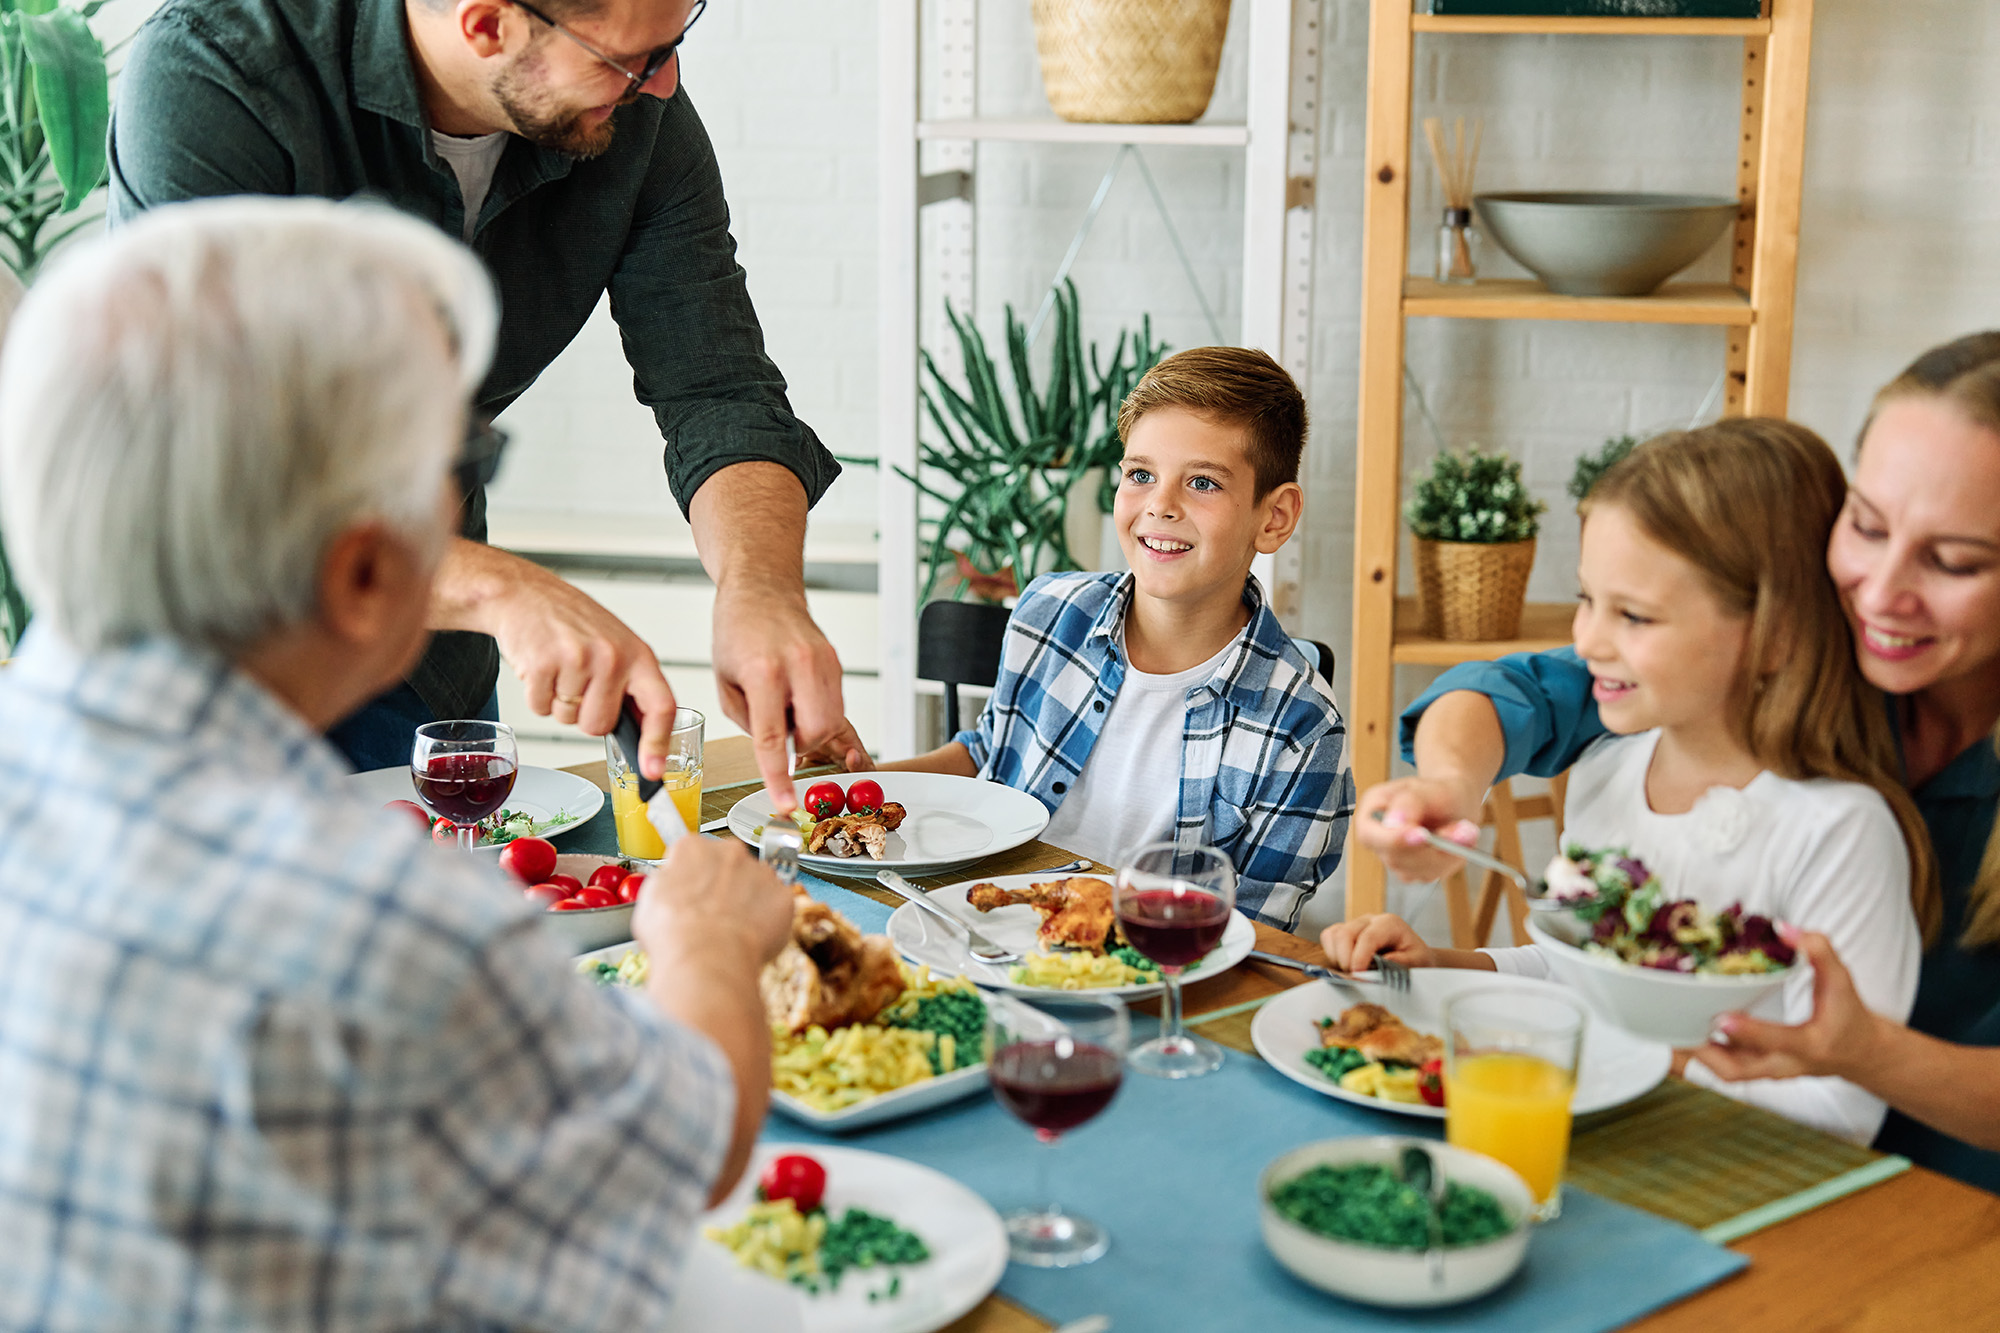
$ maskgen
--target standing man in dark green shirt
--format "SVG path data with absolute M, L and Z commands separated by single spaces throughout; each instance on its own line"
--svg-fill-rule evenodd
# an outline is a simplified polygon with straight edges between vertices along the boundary
M 789 808 L 784 739 L 791 731 L 805 748 L 842 727 L 839 660 L 806 611 L 801 557 L 807 510 L 839 471 L 827 449 L 790 410 L 783 379 L 768 357 L 736 255 L 715 154 L 680 79 L 677 46 L 708 0 L 167 0 L 141 30 L 121 79 L 110 145 L 113 225 L 148 207 L 204 196 L 249 193 L 379 198 L 467 241 L 496 281 L 503 316 L 498 348 L 475 407 L 487 419 L 518 398 L 577 333 L 607 290 L 641 402 L 652 408 L 665 441 L 665 467 L 716 587 L 713 657 L 726 711 L 751 733 L 766 782 Z M 338 730 L 335 737 L 362 768 L 406 762 L 413 725 L 434 716 L 473 716 L 491 708 L 500 655 L 520 674 L 531 707 L 597 735 L 609 731 L 628 692 L 645 712 L 644 767 L 658 773 L 674 702 L 653 650 L 603 608 L 539 566 L 484 545 L 486 465 L 467 465 L 462 533 L 440 571 L 430 622 L 436 638 L 410 681 Z

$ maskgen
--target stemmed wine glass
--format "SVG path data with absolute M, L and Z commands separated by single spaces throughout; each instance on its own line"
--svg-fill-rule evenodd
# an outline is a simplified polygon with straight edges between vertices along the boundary
M 477 824 L 503 807 L 515 783 L 518 765 L 515 735 L 506 724 L 481 720 L 451 720 L 428 723 L 416 729 L 411 756 L 412 779 L 418 795 L 428 808 L 454 825 L 462 850 L 473 850 Z
M 1228 855 L 1212 845 L 1183 849 L 1171 841 L 1141 846 L 1117 874 L 1114 911 L 1129 945 L 1161 968 L 1167 993 L 1167 1020 L 1161 1036 L 1131 1051 L 1130 1063 L 1140 1072 L 1159 1077 L 1182 1078 L 1207 1074 L 1221 1067 L 1224 1054 L 1214 1043 L 1185 1032 L 1179 973 L 1217 947 L 1227 929 L 1235 901 L 1236 873 Z
M 1119 1087 L 1130 1031 L 1129 1012 L 1116 997 L 1057 994 L 1029 996 L 988 993 L 986 1038 L 990 1080 L 997 1102 L 1032 1128 L 1042 1144 L 1054 1146 L 1062 1133 L 1092 1119 L 1108 1105 Z M 1109 1239 L 1103 1228 L 1052 1203 L 1011 1212 L 1004 1218 L 1013 1261 L 1036 1267 L 1065 1267 L 1090 1263 L 1105 1253 Z M 1036 1199 L 1050 1199 L 1048 1150 L 1035 1153 Z

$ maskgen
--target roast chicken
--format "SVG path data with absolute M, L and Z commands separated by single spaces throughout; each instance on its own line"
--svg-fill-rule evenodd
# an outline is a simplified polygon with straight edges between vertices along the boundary
M 1083 876 L 1031 885 L 1025 890 L 1008 890 L 990 883 L 975 884 L 966 897 L 970 905 L 982 912 L 1018 903 L 1032 906 L 1039 915 L 1038 940 L 1045 951 L 1060 948 L 1101 954 L 1114 945 L 1115 916 L 1111 885 L 1103 880 Z
M 1443 1055 L 1443 1044 L 1440 1038 L 1412 1030 L 1396 1015 L 1382 1006 L 1364 1003 L 1347 1008 L 1336 1021 L 1321 1030 L 1322 1047 L 1346 1047 L 1355 1049 L 1371 1060 L 1419 1067 Z
M 760 973 L 760 991 L 771 1026 L 795 1034 L 814 1024 L 827 1029 L 871 1021 L 905 989 L 897 953 L 885 935 L 866 936 L 831 908 L 802 894 L 795 899 L 790 941 Z
M 879 810 L 866 814 L 829 816 L 816 821 L 806 839 L 806 851 L 810 854 L 826 854 L 844 858 L 858 856 L 864 852 L 875 860 L 885 859 L 887 833 L 899 827 L 906 815 L 906 808 L 899 803 L 887 802 Z

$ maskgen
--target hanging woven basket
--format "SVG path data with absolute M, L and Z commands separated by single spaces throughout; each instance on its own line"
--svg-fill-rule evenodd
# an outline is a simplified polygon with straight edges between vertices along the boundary
M 1212 95 L 1229 16 L 1230 0 L 1033 0 L 1032 10 L 1045 89 L 1054 111 L 1067 121 L 1141 123 L 1188 123 L 1204 114 Z
M 1423 634 L 1450 641 L 1491 641 L 1518 637 L 1536 540 L 1494 544 L 1432 541 L 1413 537 L 1414 564 Z

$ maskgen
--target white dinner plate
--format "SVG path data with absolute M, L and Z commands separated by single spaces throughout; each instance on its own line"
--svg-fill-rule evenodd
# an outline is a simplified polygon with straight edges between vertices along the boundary
M 1424 1104 L 1398 1103 L 1347 1091 L 1304 1061 L 1305 1052 L 1319 1046 L 1318 1018 L 1335 1017 L 1357 1001 L 1321 981 L 1299 985 L 1261 1006 L 1252 1023 L 1252 1040 L 1259 1054 L 1279 1072 L 1314 1091 L 1367 1108 L 1429 1119 L 1443 1119 L 1445 1109 Z M 1672 1051 L 1666 1045 L 1637 1038 L 1604 1022 L 1586 1023 L 1572 1111 L 1579 1116 L 1631 1102 L 1659 1084 L 1670 1070 Z M 1509 986 L 1579 1000 L 1575 992 L 1553 982 L 1485 971 L 1428 968 L 1413 970 L 1411 991 L 1400 996 L 1380 986 L 1362 985 L 1367 1000 L 1391 1010 L 1417 1031 L 1443 1036 L 1442 1011 L 1445 1001 L 1460 990 Z
M 886 1269 L 849 1270 L 836 1290 L 811 1296 L 798 1286 L 743 1269 L 719 1242 L 697 1238 L 665 1333 L 717 1333 L 721 1330 L 754 1330 L 758 1333 L 932 1333 L 969 1313 L 995 1288 L 1008 1262 L 1008 1242 L 999 1215 L 978 1194 L 937 1171 L 900 1158 L 848 1148 L 799 1144 L 761 1143 L 740 1183 L 726 1200 L 702 1218 L 701 1226 L 724 1226 L 739 1220 L 752 1198 L 762 1166 L 776 1155 L 801 1152 L 818 1160 L 828 1173 L 824 1205 L 833 1217 L 854 1206 L 884 1217 L 921 1238 L 932 1256 L 922 1263 Z M 902 1278 L 897 1296 L 884 1296 L 893 1274 Z
M 794 789 L 802 802 L 809 787 L 832 780 L 844 788 L 867 777 L 880 783 L 886 800 L 905 805 L 908 814 L 898 829 L 888 834 L 885 859 L 876 861 L 864 854 L 850 859 L 823 854 L 802 854 L 801 865 L 816 873 L 871 879 L 884 868 L 912 877 L 937 874 L 1029 842 L 1044 830 L 1050 814 L 1036 797 L 1001 784 L 943 774 L 884 772 L 797 779 Z M 759 831 L 776 817 L 769 796 L 761 788 L 738 801 L 728 813 L 728 827 L 733 834 L 755 848 L 762 837 Z
M 1009 978 L 1009 965 L 992 965 L 973 960 L 966 951 L 966 939 L 907 902 L 894 910 L 885 931 L 904 958 L 946 975 L 963 975 L 979 986 L 1032 994 L 1047 994 L 1047 988 L 1017 984 Z M 929 896 L 946 909 L 977 923 L 981 932 L 998 945 L 1027 954 L 1040 952 L 1036 937 L 1041 918 L 1032 906 L 1018 904 L 981 913 L 967 905 L 966 895 L 974 885 L 988 883 L 1014 891 L 1052 878 L 1046 873 L 999 876 L 953 884 L 929 891 Z M 1241 912 L 1234 912 L 1218 947 L 1182 973 L 1184 982 L 1195 982 L 1225 971 L 1243 961 L 1256 945 L 1255 927 Z M 1163 988 L 1157 983 L 1091 989 L 1089 993 L 1134 998 L 1158 994 Z
M 504 808 L 529 814 L 539 824 L 560 814 L 564 817 L 549 827 L 537 829 L 535 836 L 549 838 L 581 826 L 596 815 L 605 802 L 605 792 L 579 775 L 542 767 L 521 766 Z M 367 771 L 352 775 L 346 781 L 365 798 L 382 805 L 394 800 L 409 800 L 419 804 L 408 765 Z M 493 849 L 505 844 L 490 844 Z
M 826 1132 L 843 1133 L 899 1119 L 983 1093 L 989 1082 L 987 1065 L 982 1063 L 880 1094 L 837 1111 L 822 1111 L 775 1087 L 769 1095 L 772 1108 L 801 1124 Z M 616 966 L 639 948 L 629 941 L 577 954 L 578 965 L 600 961 Z

